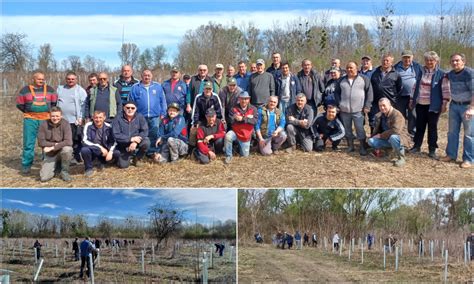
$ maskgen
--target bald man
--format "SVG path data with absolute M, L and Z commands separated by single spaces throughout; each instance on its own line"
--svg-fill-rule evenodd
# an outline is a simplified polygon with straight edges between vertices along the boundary
M 133 77 L 133 70 L 131 66 L 129 65 L 125 65 L 123 66 L 122 66 L 120 78 L 113 83 L 114 87 L 116 87 L 119 94 L 121 98 L 122 103 L 126 102 L 128 99 L 129 94 L 133 85 L 139 82 L 138 80 Z
M 22 88 L 19 93 L 16 100 L 16 106 L 23 114 L 23 144 L 22 163 L 21 174 L 29 174 L 34 158 L 35 145 L 39 128 L 42 123 L 50 118 L 50 112 L 51 107 L 56 106 L 58 98 L 55 89 L 45 83 L 45 75 L 41 72 L 37 72 L 33 74 L 32 83 Z

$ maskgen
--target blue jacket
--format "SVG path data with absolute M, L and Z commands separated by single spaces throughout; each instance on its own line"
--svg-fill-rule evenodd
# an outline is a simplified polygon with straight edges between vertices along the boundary
M 295 103 L 295 101 L 296 95 L 302 91 L 300 81 L 296 75 L 292 74 L 290 76 L 290 97 L 289 104 L 291 104 Z M 284 90 L 282 88 L 282 76 L 280 72 L 279 75 L 275 80 L 275 92 L 276 96 L 278 96 L 280 102 Z
M 111 125 L 108 123 L 104 122 L 103 129 L 103 134 L 99 142 L 100 146 L 104 147 L 110 151 L 114 149 L 116 145 Z M 86 145 L 92 147 L 94 146 L 100 148 L 94 142 L 98 128 L 94 124 L 91 120 L 90 122 L 86 123 L 84 127 L 83 134 L 83 145 Z
M 186 143 L 188 141 L 187 136 L 187 130 L 186 123 L 184 117 L 179 113 L 175 118 L 171 120 L 167 115 L 160 124 L 158 133 L 158 137 L 162 139 L 163 142 L 166 142 L 167 139 L 171 137 L 174 138 L 178 138 Z
M 434 72 L 431 82 L 431 91 L 429 111 L 431 112 L 435 112 L 439 113 L 441 111 L 443 99 L 442 92 L 442 82 L 444 77 L 447 76 L 445 72 L 437 67 Z M 413 101 L 416 102 L 419 95 L 420 90 L 421 78 L 422 75 L 420 73 L 420 79 L 416 82 L 414 95 L 413 96 Z
M 173 91 L 171 89 L 171 79 L 170 79 L 163 82 L 162 87 L 164 92 L 167 105 L 169 105 L 172 103 L 178 103 L 182 112 L 185 110 L 186 106 L 186 97 L 188 94 L 188 88 L 185 82 L 181 80 L 177 82 Z
M 136 84 L 133 86 L 129 96 L 129 100 L 135 102 L 137 106 L 137 111 L 145 117 L 157 117 L 166 115 L 167 105 L 162 86 L 156 82 L 152 82 L 147 90 L 141 81 L 140 83 Z
M 80 251 L 81 257 L 87 257 L 89 253 L 91 253 L 93 248 L 92 244 L 89 240 L 85 240 L 81 242 L 80 247 Z
M 130 122 L 125 118 L 125 113 L 121 116 L 114 119 L 112 123 L 112 127 L 113 133 L 115 140 L 119 145 L 126 146 L 130 145 L 131 138 L 135 136 L 139 136 L 144 140 L 148 135 L 148 125 L 146 120 L 138 111 Z

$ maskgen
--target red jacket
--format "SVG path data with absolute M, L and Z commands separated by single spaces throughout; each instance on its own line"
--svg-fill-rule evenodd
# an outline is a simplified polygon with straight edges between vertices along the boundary
M 221 138 L 225 138 L 225 129 L 224 125 L 220 120 L 216 120 L 216 124 L 212 127 L 207 125 L 206 126 L 200 125 L 197 131 L 197 146 L 200 152 L 205 155 L 208 155 L 210 149 L 209 148 L 209 144 L 203 142 L 204 138 L 209 135 L 213 135 L 214 137 L 213 141 L 215 141 Z
M 238 104 L 231 109 L 230 114 L 232 129 L 235 133 L 239 141 L 243 142 L 247 142 L 251 140 L 252 133 L 254 129 L 254 127 L 257 122 L 258 115 L 256 107 L 250 104 L 246 107 L 248 108 L 244 111 L 240 106 L 240 104 Z M 240 121 L 236 121 L 235 118 L 237 116 L 242 116 L 244 120 Z

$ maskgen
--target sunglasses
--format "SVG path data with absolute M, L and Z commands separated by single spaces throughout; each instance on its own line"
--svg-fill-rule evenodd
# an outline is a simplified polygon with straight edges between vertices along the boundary
M 134 110 L 137 108 L 135 107 L 125 107 L 126 109 L 130 110 Z

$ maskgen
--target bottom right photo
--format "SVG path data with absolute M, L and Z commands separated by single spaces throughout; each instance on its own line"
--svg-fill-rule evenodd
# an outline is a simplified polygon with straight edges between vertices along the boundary
M 470 189 L 240 189 L 238 193 L 238 275 L 239 283 L 270 281 L 289 282 L 307 281 L 328 282 L 350 282 L 354 281 L 375 282 L 472 282 L 474 278 L 474 191 Z

